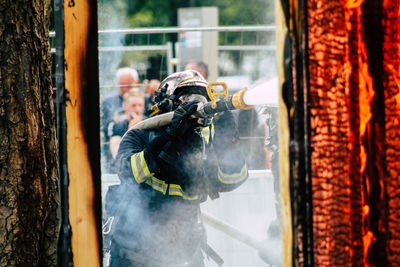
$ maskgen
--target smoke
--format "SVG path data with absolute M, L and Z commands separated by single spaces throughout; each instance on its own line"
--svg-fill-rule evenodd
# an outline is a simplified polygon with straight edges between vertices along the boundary
M 116 239 L 124 246 L 128 248 L 134 248 L 139 244 L 147 254 L 143 255 L 152 258 L 159 259 L 165 255 L 167 261 L 185 258 L 186 248 L 190 251 L 197 250 L 196 246 L 204 231 L 201 226 L 193 230 L 191 226 L 197 210 L 197 206 L 174 200 L 161 203 L 156 194 L 161 194 L 154 190 L 154 195 L 146 196 L 135 186 L 126 187 L 112 187 L 105 202 L 108 216 L 117 213 L 122 217 L 117 221 L 122 228 L 115 232 Z M 265 229 L 274 216 L 273 208 L 264 203 L 274 203 L 272 186 L 268 184 L 272 179 L 264 177 L 247 182 L 233 192 L 221 194 L 221 198 L 203 206 L 216 215 L 230 223 L 239 223 L 238 228 L 249 230 L 252 234 L 262 236 L 267 233 Z M 244 153 L 249 169 L 265 169 L 264 132 L 263 123 L 257 116 L 254 110 L 234 112 L 240 126 L 239 131 L 240 153 Z M 273 71 L 275 59 L 265 53 L 241 52 L 240 56 L 232 56 L 230 52 L 221 52 L 219 66 L 222 74 L 229 75 L 240 73 L 240 77 L 246 76 L 256 79 L 266 76 L 275 76 Z M 221 236 L 221 232 L 211 231 L 208 236 L 212 246 L 220 252 L 218 245 L 224 243 L 223 248 L 227 251 L 223 256 L 227 266 L 263 266 L 254 250 L 250 249 L 234 240 Z M 126 12 L 126 0 L 99 1 L 99 30 L 129 28 Z M 115 74 L 122 61 L 123 52 L 99 52 L 100 95 L 101 99 L 112 93 L 116 92 L 115 81 Z M 100 34 L 99 39 L 99 47 L 124 46 L 125 42 L 125 34 Z M 238 155 L 226 146 L 225 153 L 215 160 L 230 158 L 232 168 L 237 165 Z M 196 166 L 200 168 L 199 159 L 195 157 L 185 158 L 187 166 Z M 105 174 L 103 176 L 103 191 L 107 190 Z M 236 65 L 236 59 L 241 56 L 243 64 Z M 274 88 L 264 89 L 264 93 L 273 93 Z M 140 234 L 133 232 L 129 229 L 140 229 Z M 247 249 L 246 255 L 240 254 Z M 256 45 L 263 43 L 259 39 Z M 162 223 L 154 222 L 161 219 Z M 176 240 L 186 240 L 181 243 Z M 212 263 L 206 266 L 216 266 Z M 149 242 L 142 243 L 143 239 Z M 264 191 L 267 186 L 269 191 Z M 227 131 L 231 130 L 228 125 Z M 224 170 L 229 173 L 229 169 Z
M 143 251 L 142 256 L 156 260 L 163 260 L 174 264 L 173 260 L 180 259 L 188 259 L 190 252 L 196 251 L 204 235 L 204 230 L 201 225 L 196 224 L 197 220 L 198 206 L 189 204 L 177 198 L 162 196 L 156 190 L 149 188 L 145 190 L 136 185 L 127 185 L 117 189 L 112 187 L 107 196 L 106 203 L 107 216 L 117 212 L 121 217 L 118 221 L 119 226 L 114 234 L 115 238 L 120 245 L 133 251 L 140 245 Z M 184 169 L 191 169 L 193 173 L 185 173 L 188 180 L 182 179 L 174 183 L 181 184 L 185 192 L 194 192 L 203 185 L 201 179 L 217 179 L 214 174 L 212 177 L 195 173 L 202 168 L 202 156 L 197 154 L 203 150 L 197 145 L 182 155 Z M 231 173 L 233 169 L 242 164 L 240 160 L 240 154 L 245 153 L 249 163 L 254 161 L 249 150 L 249 145 L 245 142 L 235 149 L 228 145 L 219 148 L 219 153 L 216 158 L 207 158 L 214 163 L 229 159 L 228 168 L 223 169 L 227 173 Z M 268 220 L 261 214 L 255 214 L 253 207 L 248 211 L 246 207 L 245 212 L 236 213 L 236 218 L 224 217 L 230 218 L 229 222 L 234 221 L 240 222 L 240 229 L 247 229 L 248 217 L 259 223 L 259 229 L 267 225 Z M 255 192 L 251 189 L 252 195 L 242 193 L 230 198 L 225 207 L 221 207 L 221 210 L 229 211 L 233 208 L 243 209 L 244 205 L 236 200 L 238 196 L 243 200 L 254 198 Z M 229 136 L 233 130 L 232 124 L 225 124 L 224 128 L 220 129 L 220 136 Z M 260 198 L 265 197 L 265 190 L 257 194 L 257 198 L 263 200 L 254 202 L 251 206 L 259 206 L 255 203 L 273 203 L 273 200 L 266 201 Z M 250 257 L 254 259 L 254 266 L 258 266 L 260 261 L 255 251 L 250 249 Z M 230 251 L 224 253 L 225 260 L 235 259 Z M 265 187 L 255 185 L 254 181 L 245 183 L 252 185 L 252 189 Z M 223 143 L 220 137 L 214 140 L 216 146 Z M 180 168 L 176 165 L 172 172 Z M 234 239 L 229 241 L 227 243 L 235 243 Z M 218 236 L 219 241 L 225 238 Z M 221 191 L 228 191 L 232 189 L 224 189 Z M 272 198 L 273 194 L 266 194 Z M 247 250 L 245 246 L 240 249 Z M 214 182 L 208 185 L 214 186 Z M 221 213 L 216 216 L 221 217 Z M 255 229 L 254 224 L 251 229 Z M 128 178 L 133 182 L 132 178 Z
M 100 96 L 101 100 L 108 95 L 116 92 L 115 81 L 115 75 L 120 63 L 122 59 L 123 53 L 119 51 L 101 51 L 102 46 L 103 47 L 123 46 L 125 39 L 125 34 L 112 34 L 99 34 L 99 66 L 100 88 Z M 106 2 L 102 2 L 98 4 L 98 20 L 99 30 L 128 28 L 128 25 L 126 15 L 126 1 L 116 0 L 118 1 Z
M 145 190 L 136 185 L 130 184 L 125 182 L 122 186 L 110 186 L 106 198 L 106 211 L 108 216 L 115 216 L 114 225 L 113 239 L 114 245 L 116 244 L 134 253 L 140 254 L 139 261 L 141 256 L 146 261 L 145 265 L 158 266 L 157 262 L 168 262 L 172 265 L 184 262 L 189 262 L 196 251 L 200 249 L 201 242 L 204 237 L 204 228 L 197 223 L 197 218 L 198 207 L 195 205 L 190 205 L 176 197 L 161 196 L 160 193 L 153 189 Z

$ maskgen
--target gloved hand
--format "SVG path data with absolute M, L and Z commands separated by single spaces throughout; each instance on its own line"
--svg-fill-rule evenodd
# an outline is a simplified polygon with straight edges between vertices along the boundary
M 215 132 L 215 136 L 223 137 L 225 139 L 227 138 L 232 140 L 233 139 L 238 136 L 238 132 L 237 125 L 236 121 L 231 111 L 226 111 L 222 113 L 220 113 L 216 116 L 215 116 L 213 121 Z
M 196 112 L 197 108 L 197 101 L 192 101 L 194 102 L 186 102 L 180 105 L 174 112 L 173 118 L 172 119 L 166 131 L 168 134 L 174 137 L 182 137 L 186 135 L 189 131 L 194 129 L 198 124 L 196 119 L 190 119 L 189 117 Z

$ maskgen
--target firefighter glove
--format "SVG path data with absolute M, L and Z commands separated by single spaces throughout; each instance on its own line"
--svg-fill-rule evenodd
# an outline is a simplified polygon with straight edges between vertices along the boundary
M 183 137 L 197 126 L 198 126 L 197 120 L 189 117 L 196 112 L 197 108 L 197 100 L 192 102 L 186 102 L 180 105 L 174 112 L 174 114 L 169 126 L 166 130 L 168 134 L 174 137 Z

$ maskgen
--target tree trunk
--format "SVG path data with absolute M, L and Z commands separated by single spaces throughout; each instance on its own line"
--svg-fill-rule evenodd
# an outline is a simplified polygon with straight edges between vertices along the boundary
M 49 37 L 50 0 L 40 1 L 24 1 L 0 0 L 0 184 L 0 266 L 56 266 L 56 251 L 58 224 L 58 186 L 55 123 L 51 93 L 51 81 Z

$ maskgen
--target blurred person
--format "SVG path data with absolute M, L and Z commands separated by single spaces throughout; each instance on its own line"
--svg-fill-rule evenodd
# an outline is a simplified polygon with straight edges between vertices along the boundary
M 160 81 L 156 79 L 149 80 L 151 81 L 145 80 L 144 82 L 146 94 L 145 99 L 145 115 L 148 116 L 152 113 L 151 107 L 155 105 L 154 94 L 157 90 L 160 84 Z
M 139 77 L 137 71 L 134 69 L 125 67 L 117 70 L 116 75 L 116 83 L 118 88 L 118 92 L 102 101 L 100 109 L 101 109 L 101 131 L 103 136 L 102 153 L 102 163 L 105 168 L 106 172 L 110 171 L 110 162 L 112 158 L 109 146 L 109 138 L 110 140 L 109 132 L 110 124 L 114 121 L 118 120 L 119 113 L 122 109 L 123 95 L 131 89 L 137 87 L 139 83 Z
M 106 196 L 106 213 L 113 218 L 110 266 L 187 266 L 196 267 L 203 266 L 203 252 L 221 266 L 223 261 L 214 250 L 207 245 L 205 228 L 201 220 L 200 204 L 209 198 L 214 199 L 218 197 L 220 192 L 232 191 L 245 182 L 248 176 L 247 167 L 238 142 L 236 122 L 230 111 L 226 111 L 213 118 L 213 124 L 210 120 L 190 117 L 196 112 L 198 103 L 209 101 L 206 89 L 207 81 L 197 71 L 189 70 L 172 74 L 162 81 L 156 94 L 158 103 L 167 103 L 163 112 L 173 111 L 173 118 L 167 126 L 145 129 L 130 129 L 122 138 L 117 157 L 118 174 L 121 184 L 110 188 Z
M 110 139 L 110 148 L 113 159 L 115 159 L 117 154 L 120 142 L 123 136 L 127 130 L 143 120 L 144 106 L 145 100 L 143 92 L 136 88 L 134 88 L 126 92 L 123 96 L 123 102 L 122 104 L 123 112 L 116 117 L 117 121 L 111 123 L 111 132 L 109 133 Z
M 279 167 L 279 138 L 278 134 L 279 126 L 278 119 L 279 121 L 278 107 L 270 105 L 265 105 L 260 111 L 260 113 L 265 115 L 264 124 L 265 131 L 264 148 L 266 156 L 266 163 L 269 170 L 270 168 L 274 178 L 274 186 L 275 204 L 276 212 L 277 224 L 280 224 L 280 219 L 281 215 L 280 210 L 280 190 Z
M 267 238 L 259 244 L 266 249 L 264 253 L 259 252 L 259 256 L 266 262 L 272 265 L 282 266 L 282 260 L 281 256 L 283 251 L 276 249 L 282 247 L 281 206 L 279 163 L 279 121 L 278 106 L 270 105 L 264 105 L 259 113 L 263 115 L 264 126 L 265 130 L 264 147 L 265 150 L 267 167 L 271 170 L 273 177 L 274 195 L 275 217 L 271 222 L 267 229 Z M 279 255 L 278 257 L 273 255 Z
M 185 68 L 185 70 L 194 70 L 198 71 L 207 81 L 208 75 L 208 65 L 205 63 L 201 61 L 194 61 L 189 63 L 188 63 Z
M 116 80 L 118 88 L 118 93 L 111 96 L 105 99 L 101 104 L 101 108 L 102 120 L 105 125 L 115 119 L 117 119 L 117 112 L 122 108 L 123 96 L 128 91 L 133 88 L 137 88 L 140 82 L 139 77 L 137 71 L 131 68 L 125 67 L 126 68 L 121 68 L 117 70 L 116 76 Z

